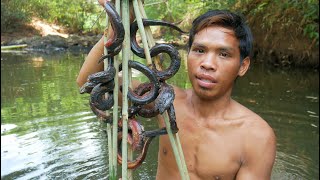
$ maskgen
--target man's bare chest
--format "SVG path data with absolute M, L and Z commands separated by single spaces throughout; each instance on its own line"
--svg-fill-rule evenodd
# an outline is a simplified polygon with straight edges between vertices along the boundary
M 233 179 L 238 171 L 240 167 L 241 163 L 241 146 L 238 139 L 236 137 L 233 139 L 230 137 L 223 137 L 217 134 L 205 132 L 206 131 L 189 133 L 185 132 L 181 129 L 180 133 L 179 133 L 186 161 L 189 171 L 203 178 L 214 179 L 213 177 L 223 179 Z

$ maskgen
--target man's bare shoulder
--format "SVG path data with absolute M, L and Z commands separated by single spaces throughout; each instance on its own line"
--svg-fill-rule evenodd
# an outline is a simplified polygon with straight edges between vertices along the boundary
M 276 139 L 275 134 L 271 126 L 263 119 L 259 116 L 255 114 L 250 120 L 245 123 L 245 125 L 248 130 L 246 134 L 247 135 L 248 143 L 250 143 L 253 145 L 255 145 L 254 141 L 260 144 L 265 143 L 269 143 L 273 144 L 273 141 L 274 143 Z
M 242 116 L 241 117 L 243 120 L 244 121 L 243 128 L 245 128 L 248 136 L 255 138 L 259 138 L 264 137 L 273 136 L 274 134 L 273 130 L 266 120 L 265 120 L 260 116 L 259 115 L 248 108 L 236 102 L 238 107 L 239 111 L 241 111 Z
M 266 148 L 273 149 L 270 151 L 274 152 L 276 147 L 276 137 L 274 132 L 272 128 L 267 121 L 257 114 L 243 105 L 239 104 L 239 108 L 241 108 L 243 113 L 242 120 L 243 118 L 243 126 L 242 126 L 244 134 L 245 140 L 245 145 L 248 151 L 249 152 L 254 149 L 254 150 Z
M 175 86 L 173 86 L 175 94 L 175 99 L 179 100 L 180 99 L 186 99 L 186 98 L 188 95 L 190 90 L 183 89 L 179 87 Z
M 275 159 L 276 155 L 276 137 L 274 132 L 272 128 L 267 121 L 257 114 L 249 109 L 245 107 L 238 103 L 238 108 L 240 108 L 243 113 L 241 119 L 243 123 L 241 127 L 242 140 L 243 144 L 241 159 L 241 167 L 238 173 L 237 178 L 242 179 L 257 179 L 257 177 L 267 177 L 261 179 L 269 179 Z

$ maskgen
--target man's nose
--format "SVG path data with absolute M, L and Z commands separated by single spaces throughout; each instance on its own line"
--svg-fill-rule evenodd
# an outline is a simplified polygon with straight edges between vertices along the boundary
M 215 56 L 212 54 L 207 54 L 203 59 L 201 63 L 200 68 L 204 70 L 208 70 L 215 71 L 217 67 Z

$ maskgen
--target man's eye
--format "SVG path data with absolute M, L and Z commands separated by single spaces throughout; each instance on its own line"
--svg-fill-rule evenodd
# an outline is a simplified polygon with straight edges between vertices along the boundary
M 204 53 L 204 50 L 202 49 L 194 49 L 193 51 L 197 53 Z
M 220 56 L 225 57 L 229 57 L 229 54 L 227 53 L 222 52 L 221 51 Z

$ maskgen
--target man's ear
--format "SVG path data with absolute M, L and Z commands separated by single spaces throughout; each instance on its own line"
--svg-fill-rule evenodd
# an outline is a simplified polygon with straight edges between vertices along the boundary
M 238 72 L 238 76 L 240 76 L 240 77 L 244 75 L 245 75 L 245 74 L 249 68 L 250 64 L 250 57 L 246 57 L 246 58 L 242 60 L 244 61 L 242 61 Z

